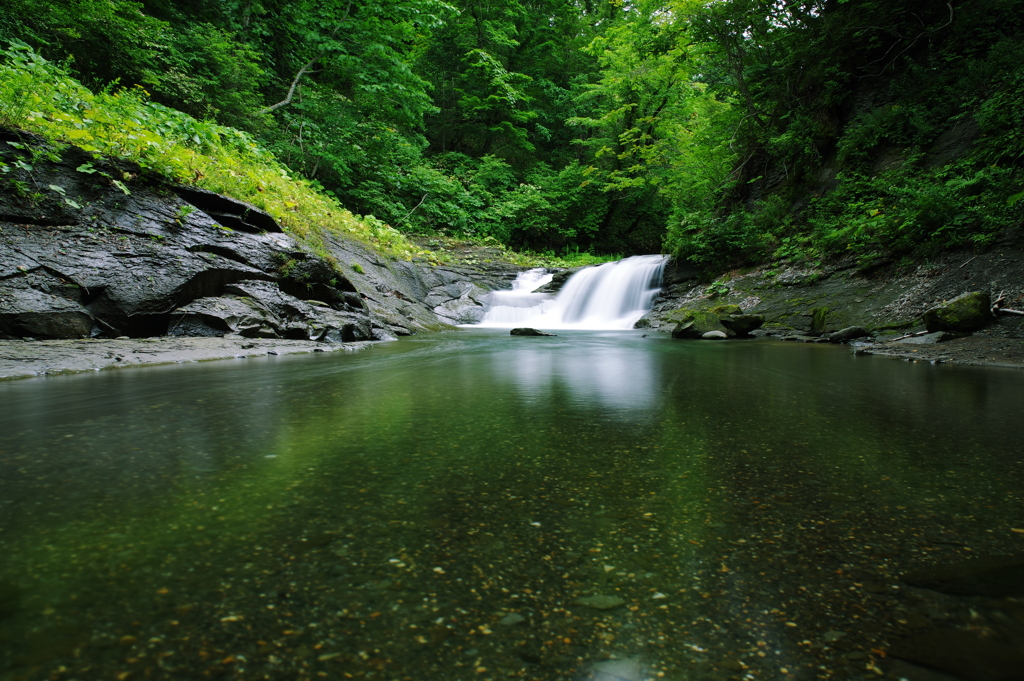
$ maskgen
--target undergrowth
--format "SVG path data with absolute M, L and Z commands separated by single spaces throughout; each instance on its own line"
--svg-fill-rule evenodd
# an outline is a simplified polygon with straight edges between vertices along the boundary
M 561 268 L 572 268 L 590 266 L 618 260 L 624 258 L 622 254 L 597 255 L 584 251 L 570 251 L 558 256 L 553 250 L 541 253 L 513 250 L 493 236 L 479 237 L 462 235 L 458 236 L 449 236 L 442 234 L 436 234 L 424 240 L 430 251 L 426 255 L 429 260 L 442 264 L 476 263 L 497 260 L 522 267 L 536 268 L 540 267 Z M 488 258 L 482 249 L 497 250 L 497 258 Z
M 142 87 L 103 90 L 95 94 L 71 77 L 65 65 L 48 62 L 25 45 L 16 44 L 0 53 L 0 126 L 27 130 L 55 143 L 75 145 L 97 156 L 130 160 L 169 179 L 220 193 L 252 204 L 272 215 L 284 229 L 320 255 L 326 255 L 325 232 L 354 237 L 390 255 L 406 258 L 424 254 L 395 229 L 371 216 L 355 216 L 312 182 L 294 177 L 271 153 L 259 147 L 250 135 L 235 129 L 200 120 L 152 101 Z

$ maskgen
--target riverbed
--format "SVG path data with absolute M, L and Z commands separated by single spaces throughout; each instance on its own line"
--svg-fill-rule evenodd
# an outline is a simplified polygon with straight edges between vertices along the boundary
M 908 570 L 1024 551 L 1024 458 L 1017 433 L 1024 402 L 1020 371 L 894 362 L 854 355 L 842 347 L 771 342 L 686 343 L 637 331 L 561 332 L 554 338 L 509 337 L 506 332 L 474 329 L 374 346 L 365 352 L 285 356 L 0 382 L 0 679 L 542 679 L 946 679 L 886 654 L 893 645 L 929 631 L 995 628 L 1016 601 L 941 594 L 900 580 Z

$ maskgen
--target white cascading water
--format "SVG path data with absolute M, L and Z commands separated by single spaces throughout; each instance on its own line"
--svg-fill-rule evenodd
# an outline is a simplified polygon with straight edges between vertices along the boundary
M 633 257 L 581 270 L 570 277 L 556 296 L 533 291 L 551 280 L 552 275 L 545 274 L 543 269 L 533 270 L 520 274 L 511 291 L 498 291 L 490 294 L 489 306 L 482 321 L 475 326 L 502 328 L 525 326 L 547 329 L 578 329 L 599 330 L 630 329 L 650 308 L 660 289 L 661 277 L 667 257 L 659 254 Z

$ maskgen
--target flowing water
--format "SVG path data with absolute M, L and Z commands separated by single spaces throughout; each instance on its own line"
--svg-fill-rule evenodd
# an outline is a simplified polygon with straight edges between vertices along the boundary
M 556 338 L 519 338 L 501 331 L 474 329 L 377 346 L 363 353 L 253 359 L 0 383 L 0 680 L 17 679 L 567 679 L 817 679 L 902 678 L 898 664 L 879 652 L 922 627 L 960 624 L 985 615 L 984 604 L 910 589 L 896 578 L 909 567 L 1018 550 L 1024 545 L 1024 461 L 1019 438 L 1024 376 L 1012 371 L 922 365 L 852 355 L 842 348 L 757 341 L 690 343 L 628 331 L 562 333 Z
M 534 292 L 553 278 L 542 269 L 531 270 L 520 275 L 510 291 L 500 291 L 490 294 L 490 304 L 481 323 L 473 326 L 493 328 L 509 328 L 517 326 L 527 326 L 545 329 L 584 329 L 599 330 L 632 329 L 637 320 L 649 310 L 660 289 L 662 272 L 667 258 L 658 254 L 633 257 L 580 270 L 569 279 L 557 294 Z

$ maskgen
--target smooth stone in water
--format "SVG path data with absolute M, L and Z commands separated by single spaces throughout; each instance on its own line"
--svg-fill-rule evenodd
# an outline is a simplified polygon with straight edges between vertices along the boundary
M 618 596 L 600 595 L 591 596 L 578 598 L 573 601 L 573 604 L 587 607 L 599 610 L 609 610 L 623 605 L 626 601 Z
M 616 660 L 608 660 L 594 664 L 592 673 L 585 681 L 643 681 L 647 678 L 639 658 L 631 658 Z
M 499 620 L 499 624 L 506 626 L 512 626 L 526 621 L 526 618 L 518 613 L 510 613 L 504 617 Z
M 721 331 L 709 331 L 701 335 L 701 339 L 726 339 L 728 338 L 727 334 Z

